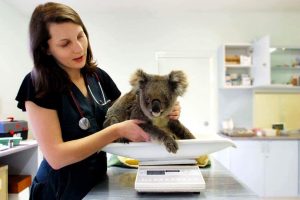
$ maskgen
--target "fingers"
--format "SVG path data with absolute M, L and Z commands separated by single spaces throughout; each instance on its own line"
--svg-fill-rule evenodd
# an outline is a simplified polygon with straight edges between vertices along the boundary
M 178 110 L 174 110 L 167 116 L 171 119 L 175 119 L 173 120 L 179 119 L 180 113 L 180 111 Z
M 147 141 L 145 142 L 150 141 L 150 138 L 149 134 L 148 134 L 143 131 L 141 134 L 142 138 L 143 136 L 143 141 Z
M 140 136 L 142 137 L 143 141 L 150 141 L 150 137 L 148 133 L 145 132 L 142 128 L 138 126 L 138 131 L 137 131 Z M 140 120 L 131 120 L 133 121 L 138 125 L 139 124 L 146 123 L 144 121 Z
M 122 134 L 123 136 L 121 137 L 124 137 L 130 140 L 130 141 L 137 142 L 150 141 L 150 136 L 138 125 L 144 123 L 146 123 L 145 122 L 141 120 L 134 119 L 132 120 L 128 120 L 123 122 Z
M 141 120 L 135 119 L 130 120 L 136 123 L 137 124 L 141 124 L 146 122 Z
M 169 118 L 175 120 L 179 119 L 180 113 L 181 113 L 181 109 L 180 105 L 178 101 L 176 101 L 172 109 L 172 110 L 168 116 Z

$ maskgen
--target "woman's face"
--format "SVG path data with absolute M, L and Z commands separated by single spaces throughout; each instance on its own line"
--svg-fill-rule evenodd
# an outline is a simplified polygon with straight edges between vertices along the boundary
M 64 23 L 50 23 L 48 26 L 50 37 L 48 41 L 49 48 L 48 50 L 48 54 L 53 56 L 56 60 L 60 67 L 61 67 L 67 72 L 80 69 L 85 66 L 86 62 L 86 56 L 87 52 L 88 42 L 87 38 L 81 26 L 70 22 Z

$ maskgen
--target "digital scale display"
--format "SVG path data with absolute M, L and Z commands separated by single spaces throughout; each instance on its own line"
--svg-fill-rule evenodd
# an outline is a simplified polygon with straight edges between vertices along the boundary
M 177 173 L 181 171 L 179 170 L 147 170 L 147 175 L 165 175 L 166 173 L 170 173 L 174 172 Z

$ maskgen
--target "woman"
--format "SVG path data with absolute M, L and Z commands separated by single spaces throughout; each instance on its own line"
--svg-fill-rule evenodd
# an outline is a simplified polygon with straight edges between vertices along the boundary
M 149 141 L 149 136 L 138 125 L 142 121 L 134 120 L 128 120 L 103 129 L 102 125 L 109 105 L 120 96 L 120 92 L 108 74 L 97 66 L 93 59 L 87 31 L 78 14 L 71 8 L 65 5 L 56 3 L 47 3 L 36 7 L 31 17 L 30 24 L 30 39 L 31 51 L 34 63 L 34 68 L 24 79 L 16 98 L 19 108 L 28 113 L 28 119 L 44 157 L 31 187 L 30 199 L 82 199 L 95 184 L 105 177 L 107 169 L 106 156 L 105 152 L 98 152 L 101 148 L 119 138 L 126 138 L 132 141 Z M 172 118 L 178 118 L 180 110 L 179 104 L 173 109 Z

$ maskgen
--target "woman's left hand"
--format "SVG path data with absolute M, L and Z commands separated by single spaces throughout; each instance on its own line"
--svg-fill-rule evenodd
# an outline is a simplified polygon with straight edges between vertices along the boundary
M 178 120 L 181 112 L 181 107 L 178 101 L 177 100 L 172 109 L 172 110 L 169 115 L 169 118 L 174 120 Z

